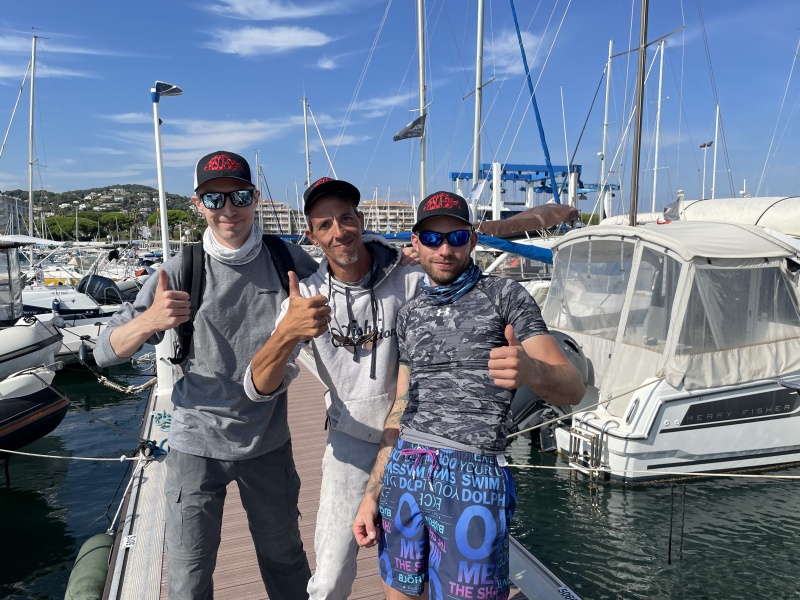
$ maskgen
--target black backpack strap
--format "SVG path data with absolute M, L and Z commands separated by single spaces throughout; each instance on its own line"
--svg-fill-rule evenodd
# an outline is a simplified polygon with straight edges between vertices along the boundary
M 295 271 L 294 261 L 284 241 L 277 236 L 270 234 L 263 234 L 263 242 L 269 251 L 274 265 L 282 286 L 288 295 L 289 288 L 288 271 Z
M 169 359 L 172 364 L 182 364 L 188 357 L 192 342 L 194 328 L 193 323 L 196 313 L 202 301 L 202 293 L 204 281 L 204 254 L 202 242 L 186 246 L 182 252 L 182 290 L 190 293 L 190 319 L 178 326 L 176 343 L 175 356 Z

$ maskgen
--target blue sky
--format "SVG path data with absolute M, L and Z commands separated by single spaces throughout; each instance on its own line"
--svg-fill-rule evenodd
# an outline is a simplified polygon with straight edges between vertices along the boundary
M 32 2 L 4 2 L 0 20 L 0 134 L 5 135 L 30 56 L 32 33 L 41 36 L 37 48 L 34 188 L 61 191 L 128 183 L 157 185 L 151 88 L 158 79 L 183 87 L 183 96 L 162 99 L 160 107 L 165 183 L 168 192 L 191 195 L 194 162 L 203 154 L 220 148 L 238 151 L 254 163 L 256 149 L 273 199 L 294 204 L 306 178 L 301 97 L 307 98 L 338 176 L 359 185 L 363 196 L 405 201 L 418 194 L 419 139 L 392 142 L 392 136 L 413 119 L 418 102 L 415 9 L 413 0 L 208 0 L 204 4 L 185 0 L 122 2 L 43 0 Z M 700 198 L 704 157 L 699 144 L 714 139 L 715 95 L 719 99 L 724 137 L 717 142 L 717 197 L 734 195 L 746 185 L 752 195 L 792 195 L 800 193 L 800 114 L 800 68 L 792 70 L 800 36 L 800 1 L 701 0 L 697 1 L 651 0 L 648 38 L 652 40 L 684 27 L 669 38 L 664 64 L 657 206 L 663 207 L 683 188 L 687 198 Z M 515 0 L 552 162 L 563 165 L 574 152 L 586 183 L 598 182 L 603 117 L 604 83 L 589 114 L 612 38 L 617 53 L 638 44 L 638 2 L 586 0 Z M 477 0 L 427 0 L 428 191 L 451 188 L 450 171 L 471 171 L 473 115 L 474 74 Z M 481 162 L 544 163 L 544 157 L 533 115 L 508 0 L 486 0 L 483 81 L 494 79 L 484 90 Z M 0 161 L 0 190 L 27 189 L 28 91 L 26 87 Z M 613 157 L 632 102 L 635 55 L 614 59 L 607 157 Z M 640 203 L 649 206 L 652 186 L 658 63 L 656 59 L 647 85 Z M 313 123 L 309 118 L 312 179 L 332 174 Z M 610 178 L 621 177 L 624 190 L 629 184 L 629 150 Z M 706 154 L 706 196 L 711 194 L 713 147 Z M 595 196 L 578 205 L 589 213 Z

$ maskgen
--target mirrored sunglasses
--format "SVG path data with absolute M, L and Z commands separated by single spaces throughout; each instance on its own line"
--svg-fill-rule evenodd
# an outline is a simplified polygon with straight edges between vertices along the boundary
M 443 233 L 431 231 L 421 231 L 417 233 L 417 237 L 422 244 L 427 247 L 434 248 L 441 246 L 445 239 L 451 247 L 460 247 L 468 243 L 471 237 L 472 230 L 457 230 L 447 233 Z
M 228 197 L 234 206 L 241 207 L 245 207 L 252 204 L 254 197 L 254 190 L 241 190 L 228 193 L 218 192 L 209 192 L 198 195 L 202 201 L 204 206 L 209 209 L 216 210 L 223 208 Z

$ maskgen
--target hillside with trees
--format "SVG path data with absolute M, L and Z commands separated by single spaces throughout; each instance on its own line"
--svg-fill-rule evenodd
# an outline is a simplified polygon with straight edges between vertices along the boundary
M 142 227 L 146 226 L 151 229 L 160 227 L 158 191 L 152 187 L 135 184 L 121 184 L 98 188 L 94 188 L 55 193 L 37 189 L 33 195 L 34 222 L 37 235 L 61 241 L 76 241 L 83 241 L 111 239 L 116 240 L 138 239 L 142 237 Z M 189 197 L 168 193 L 166 200 L 168 210 L 167 215 L 172 237 L 176 237 L 188 228 L 195 232 L 194 238 L 199 237 L 198 227 L 203 221 L 197 213 Z M 0 197 L 5 196 L 19 217 L 23 229 L 27 229 L 28 203 L 28 191 L 18 189 L 0 192 Z

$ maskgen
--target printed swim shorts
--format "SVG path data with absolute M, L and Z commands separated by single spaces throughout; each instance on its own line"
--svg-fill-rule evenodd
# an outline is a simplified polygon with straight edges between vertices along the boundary
M 463 598 L 505 600 L 509 595 L 508 528 L 516 503 L 516 493 L 512 477 L 503 456 L 486 455 L 408 444 L 401 439 L 393 450 L 385 471 L 380 506 L 382 534 L 379 545 L 379 565 L 382 578 L 387 585 L 410 596 L 421 595 L 427 581 L 430 599 Z

